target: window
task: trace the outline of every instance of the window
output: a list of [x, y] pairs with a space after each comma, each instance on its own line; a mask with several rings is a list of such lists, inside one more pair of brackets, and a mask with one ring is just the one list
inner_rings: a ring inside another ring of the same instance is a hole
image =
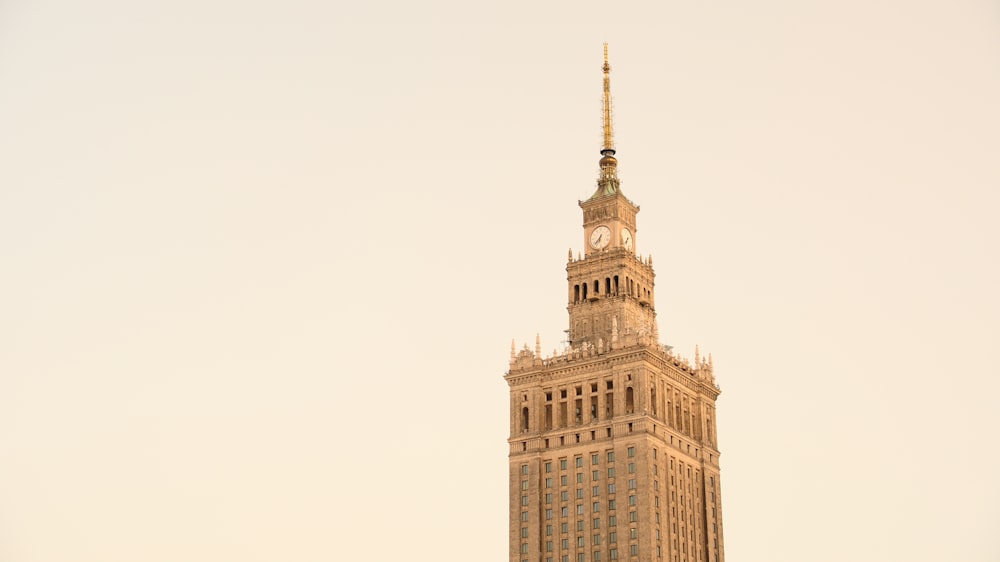
[[599, 488], [598, 486], [594, 486], [592, 489], [592, 495], [594, 496], [598, 496], [599, 494]]
[[657, 459], [657, 449], [654, 448], [653, 451], [653, 456], [654, 460]]
[[616, 536], [617, 538], [617, 533], [613, 531], [609, 533], [609, 543], [616, 543], [617, 541]]
[[635, 511], [630, 511], [629, 514], [629, 521], [632, 522], [636, 522], [637, 520], [637, 512]]
[[654, 487], [653, 485], [654, 491], [658, 491], [659, 489], [658, 480], [654, 480]]
[[600, 527], [600, 518], [594, 518], [593, 521], [593, 529], [599, 529]]
[[659, 498], [660, 497], [656, 496], [654, 498], [654, 506], [658, 508], [659, 506]]
[[634, 544], [630, 546], [630, 554], [634, 556], [638, 556], [638, 545]]
[[577, 554], [577, 562], [585, 562], [585, 554], [581, 552]]
[[564, 523], [561, 524], [561, 533], [567, 533], [568, 531], [568, 524], [564, 522]]
[[584, 511], [584, 507], [581, 503], [576, 506], [577, 510], [577, 514], [579, 515], [583, 515]]
[[617, 549], [612, 548], [614, 549], [610, 549], [609, 554], [609, 559], [612, 560], [617, 560], [618, 558], [618, 554]]
[[592, 455], [591, 463], [595, 465], [599, 463], [599, 455], [595, 453]]
[[616, 501], [617, 500], [612, 499], [608, 500], [608, 509], [611, 510], [615, 510], [616, 508]]
[[523, 538], [527, 538], [528, 536], [528, 530], [526, 527], [522, 527], [521, 530], [521, 537]]
[[524, 553], [528, 553], [529, 544], [525, 543], [521, 545], [521, 552]]
[[553, 548], [553, 542], [551, 541], [546, 541], [546, 552], [552, 552]]
[[637, 539], [638, 537], [638, 532], [637, 528], [630, 528], [630, 539]]
[[558, 462], [560, 462], [560, 470], [566, 470], [567, 466], [567, 461], [566, 459], [562, 459]]
[[608, 477], [610, 478], [614, 478], [615, 476], [615, 468], [613, 467], [609, 467], [608, 470]]
[[583, 536], [579, 536], [578, 538], [577, 536], [577, 547], [581, 547], [585, 546], [584, 538]]
[[614, 451], [609, 451], [607, 454], [607, 458], [608, 462], [614, 462]]
[[528, 490], [529, 488], [529, 484], [528, 480], [523, 480], [521, 484], [521, 489], [524, 490]]
[[609, 527], [615, 527], [616, 525], [616, 515], [610, 515], [609, 518]]
[[546, 493], [545, 496], [545, 503], [547, 503], [547, 504], [552, 502], [552, 494], [550, 493]]
[[567, 517], [568, 515], [568, 507], [564, 506], [561, 509], [561, 516], [563, 517]]
[[551, 488], [553, 485], [553, 479], [551, 478], [546, 478], [545, 481], [545, 487], [547, 488]]
[[629, 463], [628, 466], [628, 472], [631, 473], [635, 473], [635, 463]]
[[568, 500], [568, 491], [565, 491], [565, 490], [561, 492], [561, 501], [565, 501], [564, 502]]
[[593, 512], [599, 512], [600, 508], [600, 502], [593, 502], [592, 507]]
[[584, 479], [583, 477], [583, 473], [577, 473], [576, 476], [576, 482], [579, 483], [583, 483]]
[[593, 544], [596, 545], [600, 545], [601, 541], [601, 535], [597, 534], [593, 535]]
[[593, 552], [593, 561], [596, 562], [601, 562], [601, 552], [597, 550], [596, 550], [594, 551]]
[[528, 473], [528, 465], [526, 464], [522, 465], [521, 466], [521, 474], [523, 475], [527, 475]]
[[593, 471], [592, 472], [592, 479], [593, 481], [597, 481], [599, 478], [599, 471], [595, 470]]
[[551, 536], [552, 534], [552, 525], [546, 525], [546, 530], [545, 534], [548, 536]]
[[628, 488], [631, 489], [636, 489], [636, 479], [629, 479], [628, 482]]
[[635, 447], [628, 447], [627, 452], [628, 457], [634, 457], [635, 455]]
[[525, 495], [521, 497], [521, 505], [523, 506], [527, 506], [528, 504], [528, 496]]
[[583, 458], [581, 457], [576, 457], [575, 460], [575, 466], [579, 468], [583, 466]]
[[561, 548], [565, 550], [569, 548], [569, 544], [568, 539], [565, 538], [561, 540]]
[[576, 498], [578, 499], [582, 499], [583, 497], [583, 490], [582, 488], [578, 488], [576, 491]]
[[545, 472], [548, 473], [552, 471], [552, 463], [550, 462], [546, 462], [544, 466]]
[[568, 485], [567, 484], [568, 480], [566, 475], [562, 475], [560, 478], [560, 482], [562, 486]]
[[614, 494], [615, 492], [615, 484], [613, 483], [609, 483], [608, 486], [608, 493], [610, 494]]
[[577, 523], [577, 531], [581, 532], [585, 530], [584, 524], [584, 520], [578, 520]]
[[632, 495], [628, 496], [628, 502], [630, 506], [635, 506], [636, 504], [636, 497], [635, 495]]

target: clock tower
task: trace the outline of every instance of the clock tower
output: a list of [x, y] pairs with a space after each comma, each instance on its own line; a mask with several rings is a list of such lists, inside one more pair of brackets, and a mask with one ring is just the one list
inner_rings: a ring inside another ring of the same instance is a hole
[[621, 193], [611, 125], [610, 67], [604, 46], [603, 140], [596, 191], [579, 205], [583, 212], [583, 253], [570, 252], [567, 265], [569, 329], [566, 350], [543, 357], [539, 341], [518, 351], [512, 342], [509, 371], [504, 375], [510, 390], [509, 485], [509, 561], [517, 562], [724, 562], [720, 472], [716, 425], [716, 401], [719, 395], [711, 356], [703, 359], [696, 346], [693, 363], [659, 342], [654, 295], [653, 259], [637, 254], [637, 206]]

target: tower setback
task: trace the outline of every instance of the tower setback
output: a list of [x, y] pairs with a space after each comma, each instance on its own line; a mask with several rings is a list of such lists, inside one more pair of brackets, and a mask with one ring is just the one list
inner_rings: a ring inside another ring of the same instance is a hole
[[510, 562], [723, 562], [719, 453], [716, 438], [716, 401], [721, 391], [715, 383], [711, 358], [703, 359], [696, 348], [693, 364], [660, 344], [656, 320], [652, 258], [638, 258], [636, 244], [638, 206], [624, 197], [618, 178], [611, 119], [610, 67], [604, 45], [603, 143], [596, 189], [592, 196], [579, 204], [583, 211], [584, 255], [575, 259], [571, 250], [567, 266], [569, 327], [569, 345], [563, 353], [544, 358], [537, 340], [534, 350], [511, 348], [510, 367], [505, 377], [510, 389], [510, 499]]

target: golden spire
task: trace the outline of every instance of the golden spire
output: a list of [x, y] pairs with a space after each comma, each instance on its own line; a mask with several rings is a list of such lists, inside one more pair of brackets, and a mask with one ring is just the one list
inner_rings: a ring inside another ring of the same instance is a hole
[[614, 154], [611, 100], [610, 83], [610, 67], [608, 57], [608, 44], [604, 42], [604, 63], [602, 69], [604, 74], [603, 81], [603, 140], [602, 155], [605, 151], [609, 151]]
[[598, 189], [592, 197], [614, 194], [619, 191], [619, 182], [616, 171], [617, 161], [614, 156], [616, 152], [614, 148], [612, 118], [612, 105], [610, 87], [610, 67], [608, 59], [608, 45], [604, 42], [603, 87], [603, 105], [602, 109], [603, 127], [603, 145], [601, 151], [602, 157], [599, 162], [600, 171], [598, 182]]

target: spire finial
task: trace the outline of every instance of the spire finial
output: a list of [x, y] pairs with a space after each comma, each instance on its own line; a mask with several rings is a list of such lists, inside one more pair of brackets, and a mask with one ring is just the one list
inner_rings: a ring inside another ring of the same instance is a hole
[[611, 99], [610, 86], [610, 68], [608, 56], [608, 44], [604, 43], [603, 47], [604, 51], [604, 63], [602, 69], [604, 74], [603, 87], [603, 140], [602, 155], [607, 151], [614, 155], [613, 133]]
[[603, 124], [603, 142], [601, 152], [602, 157], [599, 162], [600, 169], [598, 183], [598, 188], [593, 197], [614, 194], [619, 190], [619, 182], [616, 169], [617, 165], [613, 138], [612, 105], [610, 86], [610, 66], [608, 56], [608, 45], [604, 42], [603, 89], [602, 120]]

